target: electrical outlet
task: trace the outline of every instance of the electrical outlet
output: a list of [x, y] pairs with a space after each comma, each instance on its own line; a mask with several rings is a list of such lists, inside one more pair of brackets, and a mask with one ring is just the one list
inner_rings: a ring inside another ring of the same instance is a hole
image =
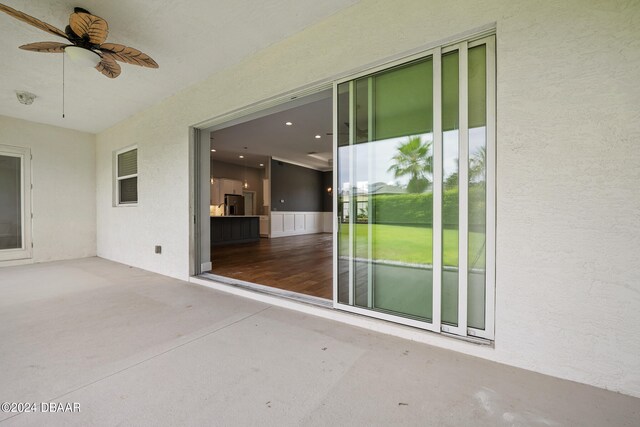
[[155, 248], [155, 253], [157, 254], [161, 254], [162, 252], [162, 246], [160, 245], [156, 245]]

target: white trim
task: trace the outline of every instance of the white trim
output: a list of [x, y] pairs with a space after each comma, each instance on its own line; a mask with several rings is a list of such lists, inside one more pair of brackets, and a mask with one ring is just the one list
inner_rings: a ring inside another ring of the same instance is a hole
[[496, 275], [496, 177], [497, 170], [496, 159], [496, 47], [495, 34], [470, 43], [469, 48], [484, 44], [486, 45], [487, 113], [487, 121], [486, 186], [486, 246], [485, 251], [486, 255], [485, 266], [485, 326], [484, 330], [468, 327], [468, 334], [477, 337], [490, 340], [495, 340], [495, 297]]
[[[442, 257], [442, 211], [443, 155], [442, 118], [442, 67], [441, 48], [435, 48], [433, 55], [433, 128], [433, 202], [432, 235], [433, 240], [432, 259], [433, 268], [432, 273], [432, 317], [433, 325], [440, 330], [442, 313]], [[435, 230], [440, 230], [436, 234]]]
[[323, 172], [331, 171], [332, 169], [329, 167], [325, 168], [321, 168], [313, 166], [308, 165], [301, 162], [289, 160], [287, 159], [272, 156], [271, 159], [276, 161], [283, 162], [297, 166], [305, 168]]
[[21, 262], [32, 259], [33, 253], [32, 226], [32, 180], [31, 157], [31, 152], [29, 148], [4, 145], [0, 145], [0, 155], [8, 157], [15, 157], [20, 159], [20, 207], [22, 216], [21, 219], [21, 244], [20, 248], [0, 250], [0, 265], [6, 265], [10, 262]]
[[356, 106], [354, 81], [352, 79], [349, 83], [349, 149], [349, 219], [348, 223], [349, 231], [349, 269], [348, 273], [349, 279], [349, 296], [348, 300], [351, 307], [355, 302], [355, 273], [356, 267], [355, 263], [354, 248], [355, 243], [354, 236], [355, 231], [353, 214], [355, 211], [357, 216], [357, 197], [354, 197], [354, 167], [355, 163], [354, 154], [354, 144], [357, 136], [356, 127], [356, 120], [355, 110]]
[[458, 326], [455, 333], [463, 336], [467, 336], [468, 297], [468, 186], [469, 147], [468, 124], [468, 46], [466, 41], [459, 44], [459, 163], [459, 194], [459, 198], [458, 267], [458, 279], [459, 283], [458, 296]]
[[334, 163], [332, 178], [333, 182], [332, 187], [333, 213], [332, 211], [333, 235], [332, 245], [333, 249], [332, 256], [332, 266], [333, 274], [332, 278], [333, 292], [333, 307], [335, 307], [338, 301], [338, 240], [339, 236], [338, 205], [338, 182], [339, 166], [337, 154], [338, 150], [337, 144], [338, 138], [338, 129], [337, 124], [338, 118], [337, 114], [338, 96], [338, 88], [336, 83], [333, 84], [332, 121], [333, 134], [332, 137], [332, 147]]
[[[375, 113], [372, 100], [374, 99], [373, 77], [367, 78], [367, 94], [368, 100], [367, 104], [368, 108], [367, 114], [368, 124], [368, 143], [366, 144], [367, 154], [367, 163], [368, 167], [367, 176], [369, 180], [374, 175], [373, 170], [374, 163], [373, 150], [371, 142], [375, 140], [374, 124], [374, 117]], [[369, 261], [367, 264], [367, 304], [368, 308], [373, 309], [375, 305], [374, 296], [374, 277], [373, 262]], [[367, 223], [367, 254], [368, 260], [373, 260], [373, 246], [372, 242], [373, 236], [373, 225], [371, 219]], [[367, 193], [367, 214], [370, 219], [373, 212], [372, 199], [371, 195]], [[351, 125], [357, 133], [357, 122]], [[356, 211], [357, 209], [357, 196], [354, 200]], [[357, 216], [352, 219], [357, 220]], [[353, 115], [357, 117], [356, 112]]]

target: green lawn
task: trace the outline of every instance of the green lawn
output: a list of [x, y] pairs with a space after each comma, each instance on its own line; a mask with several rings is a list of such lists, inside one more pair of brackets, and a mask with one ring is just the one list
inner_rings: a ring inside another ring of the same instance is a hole
[[[373, 259], [398, 261], [411, 263], [432, 264], [432, 249], [433, 237], [431, 228], [415, 226], [402, 226], [394, 225], [372, 224]], [[458, 260], [458, 230], [444, 230], [443, 237], [443, 261], [445, 266], [457, 266]], [[469, 237], [470, 250], [469, 261], [470, 267], [484, 268], [485, 258], [484, 235], [480, 233], [470, 232]], [[355, 256], [359, 258], [368, 258], [368, 224], [355, 224]], [[340, 255], [348, 255], [348, 224], [341, 224], [339, 232], [339, 249]], [[478, 257], [476, 266], [470, 264]]]

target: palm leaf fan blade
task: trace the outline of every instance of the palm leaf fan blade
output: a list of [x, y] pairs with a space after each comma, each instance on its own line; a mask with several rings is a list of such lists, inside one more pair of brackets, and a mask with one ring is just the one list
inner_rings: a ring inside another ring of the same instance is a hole
[[35, 42], [37, 43], [32, 43], [19, 46], [20, 49], [31, 51], [47, 53], [64, 53], [64, 49], [71, 45], [55, 42]]
[[110, 43], [102, 43], [99, 48], [103, 52], [111, 54], [113, 58], [119, 61], [135, 65], [151, 68], [159, 68], [158, 64], [150, 57], [144, 53], [134, 48], [118, 44]]
[[29, 15], [2, 4], [0, 4], [0, 11], [4, 12], [18, 20], [22, 21], [42, 30], [63, 38], [68, 39], [66, 34], [64, 32], [57, 28], [40, 20]]
[[79, 12], [75, 12], [70, 15], [69, 25], [74, 34], [81, 38], [86, 40], [94, 45], [99, 45], [105, 41], [108, 35], [108, 24], [104, 19], [88, 13]]
[[110, 57], [106, 55], [101, 55], [102, 59], [95, 68], [104, 75], [110, 78], [115, 78], [119, 76], [121, 72], [121, 68], [119, 64], [114, 60]]

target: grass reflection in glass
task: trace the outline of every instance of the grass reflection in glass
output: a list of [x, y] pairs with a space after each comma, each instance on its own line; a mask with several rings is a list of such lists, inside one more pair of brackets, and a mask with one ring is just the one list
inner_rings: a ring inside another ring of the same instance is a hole
[[[373, 252], [376, 256], [376, 261], [390, 261], [415, 264], [431, 265], [432, 257], [432, 228], [423, 226], [392, 225], [382, 224], [373, 224], [373, 233], [376, 237], [373, 241]], [[443, 247], [443, 265], [448, 266], [456, 266], [458, 261], [458, 230], [445, 230], [443, 232], [448, 238], [443, 241], [451, 242]], [[480, 254], [478, 259], [484, 261], [484, 233], [469, 232], [470, 254]], [[348, 229], [345, 224], [339, 231], [339, 244], [342, 249], [341, 254], [348, 255]], [[362, 241], [367, 234], [367, 224], [354, 224], [354, 230], [355, 234], [363, 237]], [[475, 267], [484, 269], [484, 262], [479, 262]]]

